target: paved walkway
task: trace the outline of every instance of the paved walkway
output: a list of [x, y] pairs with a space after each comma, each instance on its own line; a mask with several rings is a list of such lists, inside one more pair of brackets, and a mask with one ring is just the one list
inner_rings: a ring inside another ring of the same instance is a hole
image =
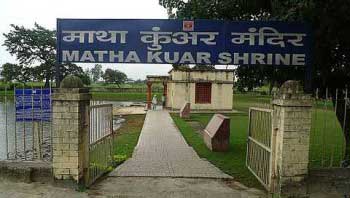
[[80, 193], [70, 189], [54, 187], [45, 184], [37, 183], [28, 184], [18, 183], [4, 183], [0, 181], [0, 198], [4, 197], [35, 198], [47, 197], [60, 198], [72, 197], [77, 198], [106, 198], [119, 197], [142, 198], [180, 198], [184, 197], [199, 198], [265, 198], [265, 193], [254, 189], [247, 188], [231, 180], [227, 181], [212, 178], [230, 178], [230, 176], [225, 174], [208, 162], [199, 158], [192, 148], [188, 146], [184, 139], [174, 124], [168, 112], [164, 111], [148, 111], [142, 132], [141, 133], [138, 144], [133, 154], [133, 157], [120, 166], [107, 177], [93, 185], [89, 190]]
[[224, 173], [206, 160], [200, 158], [193, 149], [193, 148], [188, 145], [179, 131], [173, 122], [172, 119], [167, 111], [148, 111], [145, 120], [143, 128], [140, 135], [138, 143], [131, 158], [121, 165], [108, 176], [139, 176], [162, 177], [178, 177], [201, 178], [230, 178], [232, 177]]

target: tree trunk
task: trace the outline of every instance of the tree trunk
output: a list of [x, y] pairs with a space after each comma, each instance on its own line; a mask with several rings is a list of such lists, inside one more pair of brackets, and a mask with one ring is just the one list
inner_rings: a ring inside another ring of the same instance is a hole
[[50, 77], [48, 74], [45, 79], [45, 83], [44, 87], [46, 88], [50, 87]]

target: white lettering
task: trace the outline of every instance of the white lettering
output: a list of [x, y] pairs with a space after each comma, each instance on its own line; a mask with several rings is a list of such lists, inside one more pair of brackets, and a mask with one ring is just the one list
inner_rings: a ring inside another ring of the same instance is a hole
[[219, 33], [220, 32], [162, 32], [160, 31], [160, 27], [152, 27], [152, 31], [140, 31], [141, 38], [141, 42], [148, 44], [147, 49], [150, 50], [157, 51], [162, 49], [162, 44], [166, 44], [173, 43], [179, 45], [184, 45], [190, 43], [193, 45], [197, 45], [198, 44], [198, 40], [203, 43], [207, 45], [216, 45], [216, 41], [215, 40], [217, 35], [218, 37]]
[[88, 39], [88, 43], [94, 43], [95, 41], [95, 36], [97, 41], [104, 42], [117, 43], [117, 35], [119, 35], [119, 39], [120, 43], [126, 43], [126, 36], [128, 32], [126, 31], [62, 31], [62, 35], [63, 33], [64, 35], [62, 39], [64, 42], [75, 42], [76, 39], [78, 39], [80, 44], [85, 42], [86, 35]]
[[290, 54], [285, 54], [284, 58], [282, 54], [276, 54], [275, 57], [275, 64], [277, 65], [281, 65], [281, 61], [283, 65], [290, 65]]
[[179, 52], [174, 52], [173, 55], [173, 59], [170, 59], [170, 52], [165, 52], [164, 55], [164, 59], [166, 63], [173, 64], [178, 62], [179, 60]]
[[247, 53], [243, 53], [243, 57], [242, 55], [241, 57], [239, 53], [234, 53], [233, 63], [234, 65], [238, 65], [243, 64], [239, 62], [242, 61], [243, 61], [244, 66], [245, 65], [249, 64], [249, 54]]
[[[286, 47], [286, 43], [287, 42], [293, 45], [298, 47], [300, 46], [304, 46], [302, 42], [304, 36], [305, 38], [306, 34], [298, 33], [282, 33], [278, 32], [275, 28], [269, 27], [262, 27], [258, 29], [254, 27], [248, 29], [248, 33], [246, 32], [231, 32], [231, 37], [232, 35], [231, 42], [234, 44], [240, 45], [245, 44], [247, 41], [251, 46], [256, 45], [256, 41], [258, 41], [258, 45], [263, 46], [266, 44], [279, 46], [283, 48]], [[285, 38], [289, 38], [287, 41], [285, 41]]]
[[83, 54], [80, 59], [81, 62], [95, 62], [95, 59], [92, 53], [90, 52], [92, 51], [84, 51]]
[[147, 62], [149, 63], [153, 63], [155, 61], [157, 63], [162, 63], [162, 61], [159, 56], [164, 52], [148, 52], [147, 55]]
[[257, 63], [261, 65], [264, 65], [265, 63], [264, 58], [265, 60], [265, 55], [260, 53], [252, 53], [251, 58], [251, 64], [257, 64]]
[[292, 65], [303, 65], [301, 66], [305, 65], [305, 54], [294, 54], [292, 58]]
[[274, 54], [267, 54], [267, 63], [268, 65], [272, 65], [273, 61], [272, 63], [273, 55]]
[[179, 63], [182, 64], [187, 64], [185, 63], [190, 64], [194, 64], [195, 62], [195, 61], [191, 53], [189, 52], [185, 52], [181, 58]]
[[[118, 51], [116, 55], [116, 52], [114, 51], [109, 51], [109, 62], [123, 62], [124, 60], [124, 52], [122, 51]], [[115, 59], [117, 58], [118, 60], [116, 61]]]
[[104, 55], [109, 53], [107, 52], [109, 51], [94, 51], [94, 55], [95, 53], [98, 57], [98, 61], [100, 62], [104, 62]]
[[135, 63], [139, 63], [141, 62], [137, 53], [135, 52], [137, 51], [130, 51], [127, 56], [125, 60], [126, 63], [135, 62]]
[[221, 64], [230, 64], [232, 61], [231, 54], [226, 52], [221, 53], [219, 54], [219, 58], [218, 62]]
[[197, 55], [197, 62], [195, 63], [202, 64], [211, 64], [210, 58], [211, 56], [211, 54], [207, 52], [198, 52]]
[[70, 51], [66, 50], [63, 50], [62, 53], [62, 61], [65, 62], [78, 62], [79, 60], [79, 51], [71, 51], [71, 54]]

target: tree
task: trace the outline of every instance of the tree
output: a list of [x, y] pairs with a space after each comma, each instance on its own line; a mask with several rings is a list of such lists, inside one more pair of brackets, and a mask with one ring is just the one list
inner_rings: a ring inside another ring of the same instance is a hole
[[120, 71], [107, 68], [102, 76], [106, 83], [116, 83], [119, 88], [121, 83], [122, 85], [127, 79], [127, 75], [124, 73]]
[[[166, 8], [171, 18], [188, 19], [213, 19], [236, 20], [255, 20], [259, 19], [264, 20], [299, 21], [306, 21], [310, 23], [314, 32], [313, 61], [313, 85], [318, 85], [329, 88], [331, 94], [335, 95], [336, 88], [342, 88], [349, 87], [350, 83], [350, 36], [350, 25], [350, 15], [347, 13], [350, 8], [350, 1], [338, 0], [223, 0], [219, 1], [215, 0], [190, 0], [186, 1], [180, 0], [159, 0], [160, 5]], [[342, 125], [346, 141], [346, 149], [343, 166], [350, 166], [350, 116], [347, 116], [344, 125]], [[346, 99], [337, 102], [337, 117], [339, 122], [343, 123], [345, 114], [350, 115], [350, 107], [345, 108]], [[275, 77], [277, 73], [274, 69], [270, 76]], [[286, 75], [283, 80], [288, 80], [290, 76]], [[342, 91], [338, 97], [345, 97]]]
[[[45, 87], [49, 86], [49, 82], [53, 77], [55, 72], [56, 56], [56, 31], [47, 29], [35, 23], [34, 28], [28, 29], [22, 26], [11, 25], [12, 28], [9, 33], [3, 34], [5, 38], [5, 41], [3, 45], [7, 48], [7, 50], [11, 55], [15, 55], [20, 64], [25, 68], [32, 68], [30, 69], [33, 73], [33, 77], [36, 79], [45, 79]], [[70, 71], [80, 71], [76, 65], [72, 64], [65, 64], [60, 66], [60, 70], [63, 72]], [[60, 77], [60, 79], [63, 79], [67, 73], [63, 73]]]
[[5, 63], [2, 67], [1, 75], [4, 77], [5, 82], [10, 82], [14, 80], [19, 81], [17, 82], [25, 83], [31, 79], [33, 75], [32, 76], [32, 72], [30, 68], [23, 67], [23, 65], [12, 64], [10, 63]]
[[251, 67], [247, 66], [245, 67], [238, 67], [235, 72], [236, 75], [239, 76], [239, 77], [236, 84], [238, 91], [244, 92], [247, 91], [252, 91], [254, 87], [262, 86], [264, 81], [264, 77], [262, 75], [263, 70], [259, 67], [255, 67], [252, 69]]
[[6, 63], [2, 65], [1, 75], [4, 77], [5, 82], [9, 82], [15, 80], [21, 73], [21, 71], [22, 67], [16, 64]]
[[79, 77], [82, 81], [84, 85], [90, 85], [91, 83], [91, 79], [88, 73], [87, 72], [83, 72], [83, 73], [77, 75], [77, 77]]
[[134, 83], [137, 84], [145, 84], [146, 82], [146, 80], [138, 79], [137, 80], [136, 79]]
[[94, 68], [91, 69], [92, 78], [93, 82], [96, 82], [102, 77], [103, 73], [102, 69], [102, 65], [99, 64], [95, 64]]

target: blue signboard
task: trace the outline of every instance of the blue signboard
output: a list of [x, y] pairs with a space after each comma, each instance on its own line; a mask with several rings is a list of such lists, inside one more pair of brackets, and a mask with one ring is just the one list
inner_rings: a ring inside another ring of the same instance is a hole
[[311, 35], [308, 25], [300, 23], [261, 21], [231, 21], [209, 20], [169, 20], [137, 19], [133, 20], [113, 19], [57, 19], [57, 49], [59, 62], [110, 63], [134, 63], [167, 64], [247, 65], [305, 66], [311, 63]]
[[15, 91], [16, 121], [21, 122], [44, 121], [51, 121], [51, 110], [52, 112], [51, 103], [51, 89], [16, 89]]

